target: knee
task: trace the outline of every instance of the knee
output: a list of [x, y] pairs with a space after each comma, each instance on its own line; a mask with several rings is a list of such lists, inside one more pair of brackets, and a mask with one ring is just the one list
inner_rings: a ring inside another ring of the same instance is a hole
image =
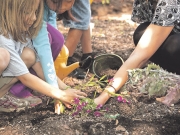
[[36, 57], [35, 52], [31, 49], [27, 47], [26, 48], [25, 47], [21, 56], [22, 59], [28, 68], [29, 68], [34, 65], [36, 61]]
[[180, 57], [180, 34], [175, 34], [177, 35], [173, 35], [167, 38], [167, 39], [164, 43], [161, 48], [163, 49], [161, 50], [165, 50], [166, 55], [173, 56], [174, 57], [175, 55], [176, 58]]
[[0, 48], [0, 64], [1, 62], [0, 67], [0, 71], [2, 71], [6, 69], [10, 61], [10, 56], [9, 52], [5, 49], [4, 48]]

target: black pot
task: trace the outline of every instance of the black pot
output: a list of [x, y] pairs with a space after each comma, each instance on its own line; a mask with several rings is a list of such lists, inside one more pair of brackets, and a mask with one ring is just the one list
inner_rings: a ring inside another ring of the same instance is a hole
[[[120, 67], [124, 62], [124, 61], [119, 55], [113, 54], [102, 54], [97, 56], [96, 56], [93, 63], [92, 69], [94, 74], [99, 78], [100, 78], [104, 75], [101, 75], [102, 71], [104, 71], [110, 69], [114, 70], [118, 70]], [[113, 77], [114, 75], [115, 74], [108, 76], [107, 75], [107, 79], [109, 79]]]

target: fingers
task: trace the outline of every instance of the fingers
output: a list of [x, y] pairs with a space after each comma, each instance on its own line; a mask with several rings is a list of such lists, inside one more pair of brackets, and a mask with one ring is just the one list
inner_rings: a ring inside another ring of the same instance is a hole
[[76, 98], [83, 98], [87, 97], [87, 94], [79, 90], [71, 89], [69, 89], [65, 91], [66, 93], [66, 95], [64, 99], [60, 101], [64, 102], [63, 103], [63, 105], [64, 103], [67, 108], [71, 108], [72, 103], [73, 105], [73, 100]]
[[74, 92], [79, 96], [87, 97], [87, 94], [81, 91], [77, 90]]
[[86, 98], [87, 96], [87, 94], [83, 92], [79, 91], [76, 92], [78, 98]]
[[65, 106], [70, 109], [72, 107], [71, 104], [67, 103], [64, 103]]
[[83, 98], [87, 98], [84, 96], [77, 95], [78, 98], [82, 99]]

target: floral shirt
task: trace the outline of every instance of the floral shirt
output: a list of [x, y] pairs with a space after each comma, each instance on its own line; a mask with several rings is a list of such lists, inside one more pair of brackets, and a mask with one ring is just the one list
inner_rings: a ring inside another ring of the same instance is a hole
[[180, 0], [158, 0], [160, 1], [152, 0], [134, 0], [133, 8], [132, 17], [131, 19], [135, 22], [139, 23], [150, 22], [153, 24], [154, 24], [162, 26], [174, 26], [174, 27], [173, 31], [179, 33], [180, 33]]

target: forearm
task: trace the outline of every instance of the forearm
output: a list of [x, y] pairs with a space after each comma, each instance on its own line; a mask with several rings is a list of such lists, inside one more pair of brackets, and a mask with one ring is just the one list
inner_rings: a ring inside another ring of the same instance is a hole
[[39, 78], [29, 73], [18, 77], [17, 77], [24, 85], [30, 88], [43, 94], [51, 97], [57, 99], [62, 100], [63, 98], [64, 93], [61, 89], [60, 91], [59, 89], [52, 86], [47, 83]]
[[110, 97], [111, 95], [107, 92], [116, 92], [121, 89], [121, 88], [126, 82], [128, 78], [128, 70], [139, 68], [152, 56], [165, 40], [171, 31], [172, 31], [173, 27], [164, 27], [153, 25], [151, 24], [146, 30], [142, 37], [141, 38], [137, 46], [133, 52], [130, 56], [120, 68], [117, 72], [113, 78], [113, 81], [109, 84], [112, 86], [108, 86], [104, 89], [106, 90], [95, 100], [96, 103], [100, 103], [104, 104]]
[[173, 28], [173, 26], [169, 27], [164, 27], [151, 24], [150, 24], [145, 31], [143, 35], [138, 43], [137, 47], [135, 49], [128, 59], [127, 59], [117, 72], [113, 78], [113, 81], [109, 83], [111, 84], [105, 88], [105, 92], [104, 90], [99, 97], [94, 100], [95, 103], [98, 104], [105, 104], [107, 100], [111, 97], [111, 93], [110, 95], [109, 92], [116, 92], [121, 89], [121, 88], [126, 82], [128, 78], [128, 70], [134, 69], [136, 68], [140, 68], [157, 50], [166, 39], [172, 30]]
[[65, 89], [68, 87], [62, 80], [57, 77], [58, 84], [60, 89], [64, 90]]
[[113, 79], [112, 85], [118, 90], [124, 85], [128, 78], [128, 74], [127, 70], [129, 70], [137, 68], [141, 68], [157, 50], [166, 39], [171, 31], [172, 31], [173, 27], [164, 27], [151, 24], [150, 25], [146, 30], [140, 40], [137, 46], [130, 56], [121, 67], [115, 75]]
[[95, 99], [95, 103], [98, 103], [105, 104], [108, 99], [112, 96], [110, 93], [115, 93], [124, 85], [128, 78], [128, 73], [126, 69], [126, 67], [124, 64], [116, 73], [109, 85], [108, 85], [98, 98], [99, 99]]
[[[45, 78], [42, 70], [42, 66], [41, 66], [40, 62], [36, 62], [33, 66], [34, 67], [32, 67], [37, 74], [39, 78], [40, 78], [45, 81]], [[59, 88], [63, 90], [67, 88], [68, 87], [62, 80], [57, 77], [57, 81]]]

